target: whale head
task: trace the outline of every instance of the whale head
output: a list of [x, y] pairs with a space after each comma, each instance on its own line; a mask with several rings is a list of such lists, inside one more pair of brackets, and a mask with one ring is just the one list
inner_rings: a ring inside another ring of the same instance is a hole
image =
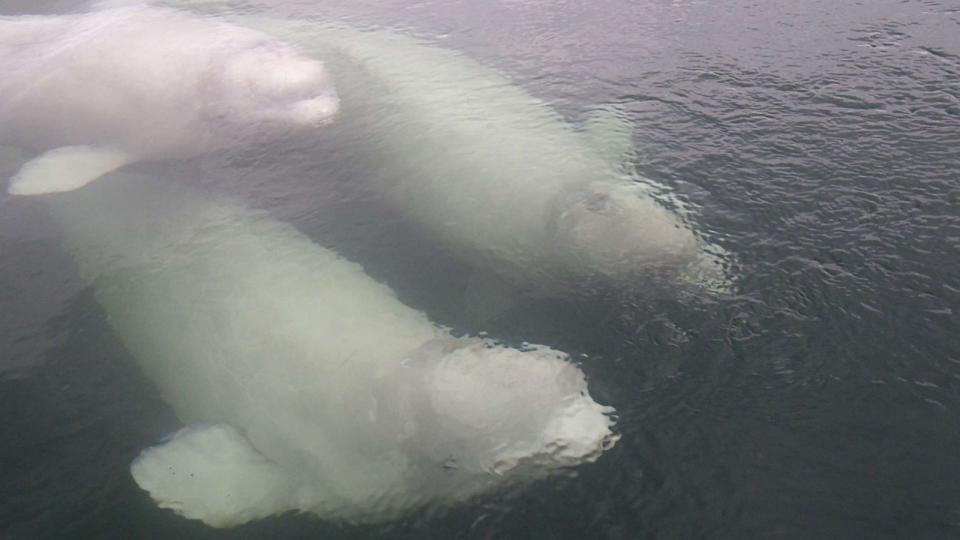
[[422, 381], [417, 444], [432, 460], [468, 473], [522, 478], [539, 475], [549, 470], [594, 461], [619, 438], [611, 431], [613, 408], [597, 404], [589, 395], [584, 373], [562, 353], [544, 346], [534, 346], [521, 349], [507, 347], [482, 339], [457, 340], [456, 345], [434, 345], [443, 348], [439, 357], [420, 366]]
[[590, 275], [599, 274], [608, 279], [624, 281], [643, 273], [677, 270], [695, 258], [698, 251], [697, 237], [678, 218], [635, 185], [618, 183], [597, 182], [573, 193], [566, 194], [558, 200], [552, 223], [555, 244], [566, 267], [575, 269], [577, 275]]
[[253, 123], [257, 129], [276, 127], [282, 128], [313, 127], [331, 122], [339, 110], [339, 100], [332, 77], [323, 62], [303, 55], [292, 48], [274, 41], [267, 41], [228, 55], [215, 73], [217, 94], [215, 98], [219, 114], [238, 119], [242, 122]]

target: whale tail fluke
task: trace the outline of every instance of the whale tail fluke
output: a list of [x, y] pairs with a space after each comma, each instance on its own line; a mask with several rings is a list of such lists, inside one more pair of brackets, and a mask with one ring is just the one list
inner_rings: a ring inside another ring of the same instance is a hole
[[51, 150], [26, 163], [10, 181], [8, 192], [13, 195], [36, 195], [71, 191], [84, 186], [102, 176], [136, 160], [133, 156], [118, 150], [85, 146], [66, 146]]
[[297, 509], [293, 500], [296, 489], [288, 476], [276, 465], [263, 456], [233, 427], [221, 424], [183, 428], [158, 445], [144, 450], [131, 466], [131, 473], [138, 485], [150, 494], [160, 507], [170, 509], [184, 517], [200, 520], [213, 527], [230, 527], [275, 514]]

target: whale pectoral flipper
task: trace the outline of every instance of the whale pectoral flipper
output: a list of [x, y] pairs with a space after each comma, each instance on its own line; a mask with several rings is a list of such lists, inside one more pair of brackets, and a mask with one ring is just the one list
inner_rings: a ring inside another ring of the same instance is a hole
[[222, 424], [183, 428], [159, 445], [145, 449], [131, 465], [131, 472], [138, 485], [150, 494], [160, 507], [168, 508], [185, 517], [200, 520], [213, 527], [229, 527], [296, 508], [294, 483], [283, 470], [263, 456], [233, 427]]
[[66, 146], [51, 150], [26, 163], [11, 180], [7, 193], [18, 195], [33, 195], [71, 191], [82, 187], [103, 175], [137, 160], [135, 156], [115, 149], [85, 146]]

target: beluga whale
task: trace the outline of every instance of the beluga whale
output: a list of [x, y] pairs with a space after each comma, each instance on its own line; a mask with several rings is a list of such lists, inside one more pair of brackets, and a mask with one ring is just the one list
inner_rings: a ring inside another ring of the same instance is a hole
[[290, 511], [311, 512], [327, 519], [356, 523], [389, 521], [414, 510], [459, 503], [485, 492], [509, 488], [594, 460], [617, 441], [611, 407], [598, 404], [589, 394], [585, 374], [566, 354], [543, 345], [508, 346], [486, 337], [457, 336], [399, 300], [392, 290], [367, 275], [361, 266], [312, 241], [292, 226], [231, 201], [206, 193], [192, 182], [173, 182], [129, 170], [114, 172], [83, 189], [39, 196], [63, 231], [64, 242], [114, 330], [185, 426], [145, 451], [130, 465], [133, 478], [160, 506], [215, 527], [227, 527]]
[[322, 62], [273, 37], [251, 29], [166, 8], [135, 5], [103, 8], [86, 13], [48, 16], [0, 16], [0, 145], [14, 146], [36, 154], [9, 180], [9, 194], [28, 195], [76, 189], [111, 171], [133, 162], [189, 158], [209, 152], [250, 145], [295, 129], [308, 129], [331, 121], [340, 105], [332, 78]]
[[634, 154], [631, 120], [616, 106], [599, 107], [577, 128], [550, 107], [495, 70], [456, 52], [399, 32], [378, 28], [361, 28], [322, 19], [291, 20], [252, 15], [230, 19], [287, 40], [325, 59], [337, 79], [343, 106], [332, 136], [362, 155], [366, 168], [356, 181], [365, 190], [378, 194], [408, 220], [479, 269], [525, 291], [552, 296], [601, 285], [622, 289], [642, 288], [654, 282], [680, 285], [689, 290], [720, 291], [728, 287], [723, 250], [707, 241], [693, 226], [692, 212], [668, 190], [633, 171], [628, 159]]

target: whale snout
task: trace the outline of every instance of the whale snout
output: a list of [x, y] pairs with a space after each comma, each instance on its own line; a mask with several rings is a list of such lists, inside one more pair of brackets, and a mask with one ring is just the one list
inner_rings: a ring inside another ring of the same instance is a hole
[[297, 119], [310, 123], [330, 119], [339, 109], [339, 100], [332, 77], [322, 61], [297, 56], [289, 52], [290, 56], [275, 60], [271, 66], [270, 72], [262, 75], [261, 87], [264, 94], [278, 101], [289, 101]]
[[295, 123], [305, 126], [317, 126], [326, 124], [331, 122], [339, 111], [340, 105], [339, 99], [335, 93], [329, 93], [324, 95], [298, 101], [291, 106], [290, 116]]
[[430, 446], [443, 449], [456, 459], [459, 466], [479, 472], [499, 474], [521, 471], [533, 473], [593, 461], [619, 438], [612, 431], [611, 407], [600, 405], [590, 397], [583, 372], [558, 351], [540, 346], [519, 350], [479, 340], [473, 344], [451, 351], [440, 360], [428, 378], [428, 397], [444, 439]]
[[273, 42], [269, 42], [233, 55], [220, 70], [221, 94], [217, 101], [241, 121], [245, 119], [289, 126], [315, 127], [330, 122], [339, 111], [340, 103], [333, 78], [322, 61], [302, 55], [293, 49]]
[[554, 224], [557, 244], [568, 247], [569, 252], [584, 269], [598, 269], [609, 278], [627, 280], [641, 272], [682, 266], [695, 258], [697, 251], [697, 238], [675, 215], [660, 205], [651, 197], [632, 186], [597, 184], [562, 201]]
[[286, 118], [295, 124], [310, 127], [329, 123], [339, 111], [340, 103], [332, 77], [322, 62], [306, 58], [290, 57], [274, 63], [272, 72], [263, 83], [263, 91], [265, 96], [275, 101], [277, 105], [286, 109]]

